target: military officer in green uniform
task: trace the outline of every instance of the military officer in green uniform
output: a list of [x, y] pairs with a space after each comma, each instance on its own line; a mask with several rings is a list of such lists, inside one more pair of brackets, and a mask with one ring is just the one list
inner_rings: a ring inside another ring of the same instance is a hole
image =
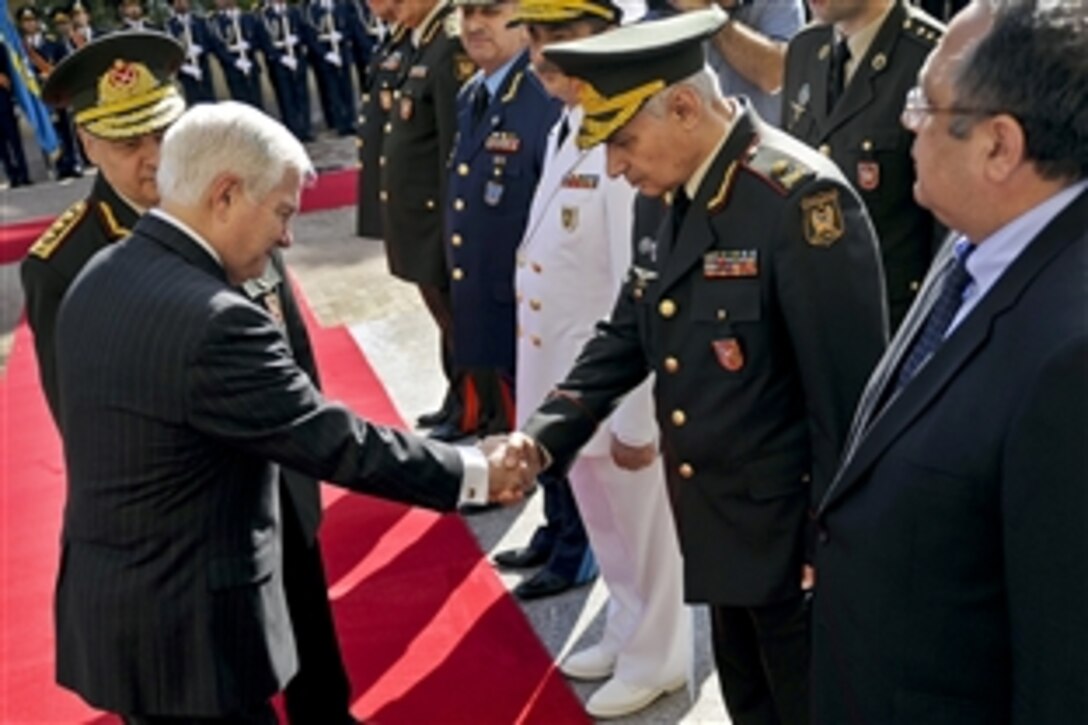
[[907, 91], [914, 86], [920, 67], [943, 32], [943, 25], [904, 0], [827, 0], [809, 3], [820, 24], [811, 25], [789, 41], [780, 127], [832, 158], [860, 194], [874, 223], [881, 246], [891, 327], [895, 330], [911, 303], [945, 232], [930, 213], [913, 199], [914, 167], [910, 154], [913, 135], [899, 122]]
[[370, 2], [371, 12], [384, 22], [392, 23], [386, 34], [376, 45], [370, 58], [366, 73], [362, 77], [363, 91], [360, 106], [357, 141], [360, 164], [357, 191], [356, 232], [358, 236], [382, 239], [381, 214], [379, 201], [380, 167], [384, 129], [393, 100], [394, 84], [399, 77], [399, 72], [410, 49], [408, 28], [394, 23], [395, 5], [391, 2]]
[[449, 386], [441, 409], [418, 420], [421, 425], [437, 425], [460, 418], [461, 409], [454, 388], [452, 364], [452, 319], [449, 283], [442, 237], [447, 162], [453, 146], [456, 127], [455, 104], [459, 87], [476, 70], [462, 50], [452, 5], [446, 0], [402, 0], [397, 10], [397, 22], [408, 29], [408, 44], [404, 55], [396, 60], [396, 80], [391, 89], [379, 89], [378, 101], [388, 114], [379, 162], [381, 223], [391, 274], [418, 287], [428, 310], [440, 330], [440, 353]]
[[87, 45], [56, 67], [43, 88], [43, 99], [53, 107], [70, 109], [86, 154], [99, 170], [90, 194], [61, 214], [31, 248], [20, 270], [26, 298], [27, 318], [33, 334], [42, 386], [55, 421], [59, 412], [53, 336], [57, 312], [66, 289], [86, 263], [101, 248], [128, 235], [139, 216], [158, 201], [156, 174], [162, 133], [184, 111], [185, 102], [171, 79], [185, 57], [181, 45], [165, 34], [148, 32], [104, 37]]
[[703, 41], [721, 27], [727, 16], [716, 7], [624, 27], [594, 37], [545, 47], [543, 54], [563, 71], [586, 81], [579, 144], [607, 143], [608, 174], [622, 175], [647, 196], [673, 195], [672, 208], [651, 240], [638, 242], [632, 268], [609, 318], [600, 324], [564, 381], [529, 419], [506, 451], [561, 473], [625, 394], [652, 374], [667, 475], [683, 556], [685, 600], [709, 605], [715, 658], [726, 705], [737, 725], [808, 722], [808, 619], [802, 586], [806, 528], [812, 495], [818, 497], [833, 475], [857, 399], [886, 342], [886, 325], [878, 246], [862, 202], [831, 161], [765, 122], [740, 98], [722, 98], [714, 77], [706, 71]]

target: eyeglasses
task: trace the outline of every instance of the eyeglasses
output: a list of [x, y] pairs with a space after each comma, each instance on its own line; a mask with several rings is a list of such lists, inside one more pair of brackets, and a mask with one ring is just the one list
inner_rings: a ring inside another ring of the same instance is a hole
[[993, 115], [999, 112], [983, 109], [950, 106], [943, 108], [932, 105], [921, 86], [914, 86], [907, 92], [904, 107], [901, 113], [901, 121], [908, 130], [915, 131], [920, 127], [926, 115], [932, 115], [940, 113], [981, 116]]

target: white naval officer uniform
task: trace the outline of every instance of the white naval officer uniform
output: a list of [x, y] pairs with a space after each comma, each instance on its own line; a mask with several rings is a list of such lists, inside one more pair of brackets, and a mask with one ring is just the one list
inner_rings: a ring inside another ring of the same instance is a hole
[[[544, 167], [518, 254], [515, 278], [518, 306], [516, 399], [520, 425], [566, 375], [599, 320], [609, 315], [631, 261], [634, 190], [624, 180], [607, 177], [605, 146], [580, 151], [574, 140], [582, 118], [581, 107], [566, 110], [549, 134]], [[611, 593], [607, 621], [600, 648], [617, 656], [615, 676], [628, 684], [656, 688], [685, 677], [691, 656], [690, 616], [683, 602], [681, 560], [660, 456], [653, 464], [635, 472], [618, 468], [610, 456], [610, 435], [631, 447], [657, 441], [657, 425], [653, 414], [652, 379], [632, 391], [583, 448], [568, 477], [602, 575]], [[570, 130], [559, 146], [560, 129], [565, 120]]]

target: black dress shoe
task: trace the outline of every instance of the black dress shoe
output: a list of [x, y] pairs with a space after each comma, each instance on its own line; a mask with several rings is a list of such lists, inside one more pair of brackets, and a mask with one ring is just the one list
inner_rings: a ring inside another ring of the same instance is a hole
[[529, 568], [543, 565], [548, 559], [551, 553], [541, 549], [528, 546], [520, 548], [503, 551], [496, 554], [493, 559], [496, 564], [505, 568]]
[[436, 440], [447, 442], [455, 442], [467, 438], [470, 434], [461, 430], [459, 426], [452, 422], [448, 421], [444, 422], [436, 426], [428, 433], [427, 437]]
[[449, 416], [443, 407], [438, 410], [420, 415], [416, 420], [416, 426], [422, 428], [429, 428], [441, 425], [449, 420]]
[[527, 601], [557, 595], [588, 582], [575, 583], [547, 569], [542, 569], [530, 578], [520, 583], [514, 590], [514, 594], [519, 598]]

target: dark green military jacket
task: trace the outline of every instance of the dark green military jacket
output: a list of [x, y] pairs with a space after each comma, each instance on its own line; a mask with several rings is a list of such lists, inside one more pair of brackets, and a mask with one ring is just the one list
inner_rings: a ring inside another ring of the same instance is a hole
[[91, 257], [108, 244], [127, 236], [139, 217], [137, 211], [121, 198], [99, 173], [89, 195], [66, 210], [32, 246], [20, 269], [26, 302], [27, 319], [33, 333], [41, 383], [55, 421], [60, 427], [57, 379], [53, 336], [57, 314], [62, 299], [69, 286]]
[[902, 0], [898, 0], [883, 22], [864, 58], [858, 60], [855, 72], [833, 111], [827, 108], [827, 86], [834, 36], [830, 25], [811, 25], [789, 42], [784, 86], [782, 128], [832, 158], [860, 194], [874, 223], [880, 241], [892, 327], [897, 327], [913, 299], [944, 233], [930, 213], [916, 203], [913, 196], [914, 168], [910, 153], [913, 136], [899, 121], [907, 91], [916, 84], [918, 71], [942, 33], [944, 26]]
[[798, 595], [809, 501], [831, 481], [859, 394], [886, 344], [886, 325], [877, 244], [861, 202], [830, 161], [746, 111], [740, 117], [699, 188], [674, 240], [672, 209], [653, 240], [638, 239], [634, 264], [609, 321], [602, 323], [564, 382], [524, 426], [554, 459], [556, 468], [563, 469], [625, 394], [654, 372], [656, 409], [684, 560], [687, 601], [753, 607]]

